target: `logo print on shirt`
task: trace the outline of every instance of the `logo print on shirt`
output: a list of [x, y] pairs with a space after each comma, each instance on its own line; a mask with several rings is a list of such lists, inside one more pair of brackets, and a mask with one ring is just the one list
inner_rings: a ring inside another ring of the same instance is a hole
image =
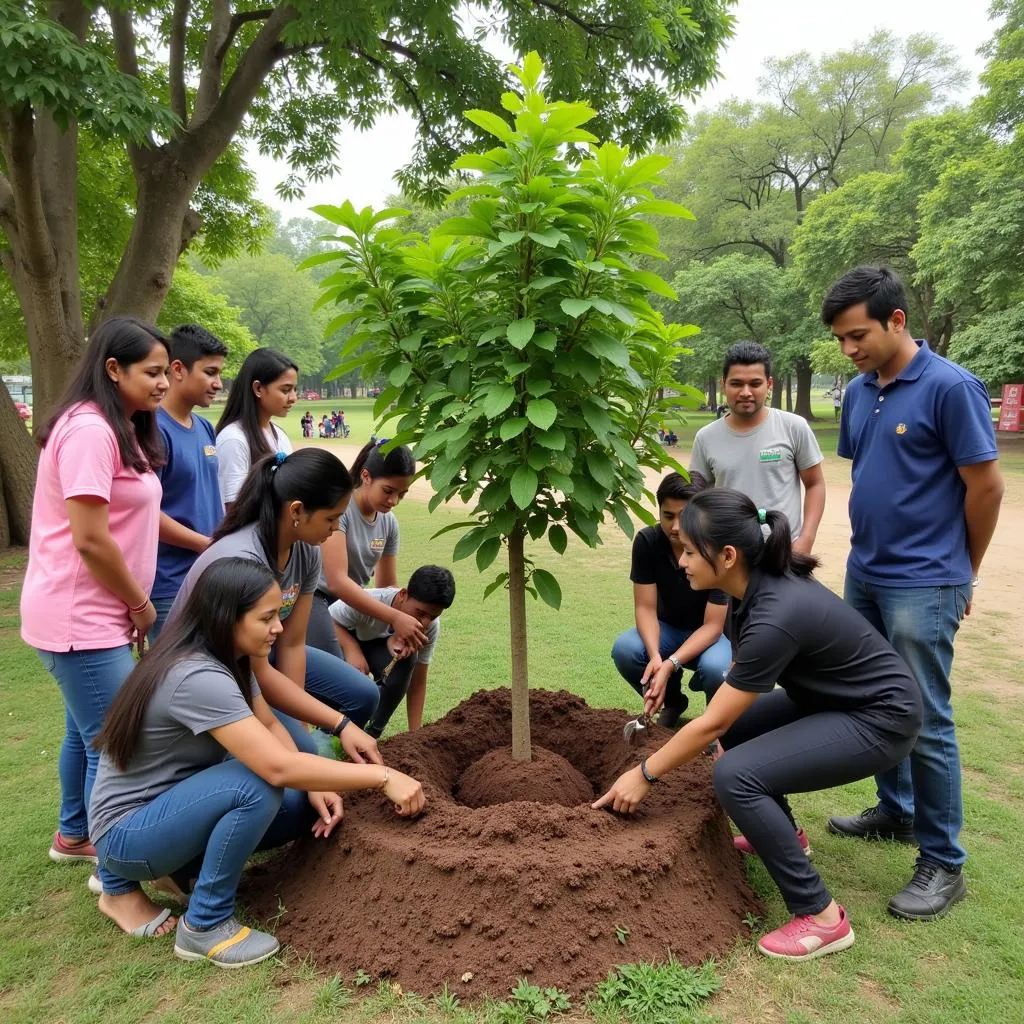
[[282, 600], [279, 612], [279, 616], [282, 621], [286, 619], [292, 610], [298, 599], [300, 588], [298, 584], [295, 584], [282, 591]]
[[897, 435], [904, 435], [907, 431], [907, 427], [905, 423], [900, 423], [896, 426], [895, 431]]
[[375, 537], [370, 540], [369, 545], [370, 551], [375, 554], [379, 554], [383, 552], [385, 545], [385, 539], [382, 537]]
[[766, 448], [759, 451], [759, 463], [765, 463], [782, 462], [782, 450], [779, 448]]
[[208, 457], [212, 457], [216, 456], [216, 445], [204, 445], [204, 455]]

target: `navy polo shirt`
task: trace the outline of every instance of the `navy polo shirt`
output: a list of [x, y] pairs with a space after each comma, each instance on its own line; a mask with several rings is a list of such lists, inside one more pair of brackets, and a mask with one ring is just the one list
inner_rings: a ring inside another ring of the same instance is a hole
[[879, 388], [877, 371], [860, 375], [848, 386], [842, 409], [838, 455], [852, 460], [852, 489], [849, 506], [852, 535], [847, 571], [860, 582], [895, 587], [962, 585], [972, 580], [964, 507], [965, 489], [957, 468], [998, 458], [988, 393], [980, 380], [956, 364], [932, 352], [926, 342], [918, 341], [919, 350], [905, 369], [883, 388]]
[[[224, 512], [220, 494], [215, 432], [211, 424], [203, 417], [192, 414], [192, 428], [184, 427], [163, 410], [158, 408], [157, 423], [165, 445], [167, 462], [158, 472], [163, 490], [160, 510], [180, 523], [206, 536], [210, 536], [223, 519]], [[161, 542], [158, 547], [157, 569], [151, 596], [155, 598], [172, 598], [176, 596], [186, 575], [199, 555], [194, 551]]]

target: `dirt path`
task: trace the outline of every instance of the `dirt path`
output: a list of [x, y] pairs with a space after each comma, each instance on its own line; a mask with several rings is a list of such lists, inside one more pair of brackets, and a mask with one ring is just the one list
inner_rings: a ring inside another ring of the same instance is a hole
[[[997, 530], [987, 555], [973, 611], [962, 627], [957, 642], [961, 665], [970, 665], [970, 672], [964, 673], [966, 686], [978, 686], [998, 696], [1024, 700], [1024, 676], [1018, 658], [1024, 634], [1024, 477], [1014, 472], [1006, 477], [1006, 489]], [[849, 550], [850, 525], [847, 510], [850, 492], [848, 463], [835, 457], [826, 457], [825, 470], [828, 491], [825, 511], [814, 549], [823, 562], [819, 578], [841, 593], [846, 558]], [[354, 459], [359, 447], [336, 442], [328, 442], [329, 447], [349, 466]], [[428, 482], [419, 478], [408, 492], [411, 499], [426, 501], [434, 494]], [[676, 456], [683, 465], [688, 463], [689, 451], [681, 450]], [[649, 474], [647, 482], [652, 491], [657, 485], [657, 474]]]

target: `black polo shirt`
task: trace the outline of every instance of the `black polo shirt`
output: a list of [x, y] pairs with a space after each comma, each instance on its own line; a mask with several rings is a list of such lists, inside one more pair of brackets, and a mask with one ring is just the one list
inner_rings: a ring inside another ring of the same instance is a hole
[[691, 587], [685, 573], [681, 570], [668, 538], [659, 526], [650, 526], [640, 530], [634, 537], [630, 578], [634, 584], [657, 586], [657, 615], [659, 620], [681, 630], [693, 631], [703, 625], [707, 603], [725, 605], [729, 599], [720, 590], [694, 591]]
[[794, 701], [817, 710], [851, 711], [872, 708], [907, 725], [921, 722], [922, 709], [919, 687], [902, 658], [863, 616], [815, 579], [763, 574], [754, 569], [743, 602], [732, 601], [725, 631], [732, 644], [735, 661], [725, 680], [736, 689], [749, 692], [769, 692], [777, 682]]

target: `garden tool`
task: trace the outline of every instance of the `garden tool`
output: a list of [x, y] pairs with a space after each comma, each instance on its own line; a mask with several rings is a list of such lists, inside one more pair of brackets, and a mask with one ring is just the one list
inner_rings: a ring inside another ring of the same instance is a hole
[[623, 739], [628, 744], [633, 745], [643, 739], [643, 735], [651, 724], [650, 714], [649, 716], [646, 711], [646, 699], [649, 685], [645, 684], [642, 693], [645, 703], [645, 708], [637, 718], [633, 719], [626, 723], [623, 730]]
[[400, 659], [399, 655], [396, 654], [382, 671], [379, 677], [375, 681], [378, 686], [383, 686], [387, 681], [391, 673]]

